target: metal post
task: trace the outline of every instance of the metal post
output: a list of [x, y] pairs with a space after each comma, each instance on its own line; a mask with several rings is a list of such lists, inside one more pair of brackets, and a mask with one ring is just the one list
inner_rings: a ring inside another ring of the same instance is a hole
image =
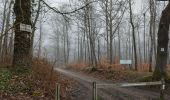
[[56, 85], [56, 89], [55, 100], [60, 100], [60, 84], [57, 83]]
[[97, 100], [97, 86], [96, 82], [93, 82], [93, 100]]
[[164, 97], [165, 84], [165, 79], [163, 78], [162, 77], [161, 82], [162, 82], [160, 94], [160, 98], [161, 100], [165, 100]]

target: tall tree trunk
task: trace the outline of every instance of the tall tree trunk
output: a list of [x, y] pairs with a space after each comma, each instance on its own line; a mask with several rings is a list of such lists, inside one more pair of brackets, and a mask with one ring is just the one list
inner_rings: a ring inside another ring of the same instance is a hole
[[57, 58], [59, 61], [60, 57], [60, 38], [61, 38], [58, 30], [57, 32]]
[[69, 56], [70, 50], [69, 41], [69, 37], [68, 33], [69, 29], [68, 30], [69, 24], [70, 23], [66, 21], [65, 23], [66, 33], [66, 48], [67, 46], [66, 51], [67, 51], [66, 54], [67, 54], [66, 57], [66, 63], [70, 62], [69, 61]]
[[[87, 49], [86, 46], [87, 48], [86, 44], [87, 46], [86, 41], [86, 31], [84, 30], [83, 38], [84, 50], [84, 63], [88, 63], [86, 62], [87, 60], [87, 55], [86, 57], [87, 52], [86, 54]], [[85, 19], [84, 18], [84, 20], [85, 20]], [[85, 23], [84, 22], [84, 24], [85, 24]]]
[[146, 62], [146, 35], [145, 28], [146, 18], [146, 14], [145, 13], [143, 14], [144, 18], [144, 37], [142, 38], [144, 38], [143, 42], [144, 44], [144, 48], [143, 46], [144, 50], [143, 52], [145, 53], [143, 53], [144, 55], [143, 59], [145, 64]]
[[128, 45], [129, 50], [128, 55], [128, 59], [131, 59], [132, 54], [131, 51], [132, 53], [131, 47], [132, 43], [131, 42], [131, 34], [130, 23], [128, 26], [128, 31], [129, 35], [128, 33], [129, 37], [129, 42], [128, 40], [129, 44], [129, 47]]
[[38, 3], [38, 8], [35, 19], [32, 26], [33, 28], [32, 29], [31, 42], [31, 50], [30, 48], [31, 58], [33, 56], [34, 46], [33, 48], [34, 41], [34, 37], [36, 29], [36, 27], [35, 27], [39, 17], [41, 8], [41, 0], [39, 0]]
[[[8, 49], [9, 47], [9, 52], [11, 59], [11, 63], [13, 58], [12, 56], [13, 56], [14, 43], [14, 30], [12, 30], [12, 32], [10, 36], [9, 44]], [[14, 14], [12, 15], [13, 17], [12, 23], [14, 24], [15, 20], [14, 18]]]
[[2, 56], [3, 52], [2, 54], [3, 47], [2, 42], [3, 44], [2, 40], [3, 42], [3, 37], [4, 33], [3, 35], [4, 32], [6, 19], [6, 11], [8, 0], [6, 0], [4, 6], [3, 11], [4, 9], [3, 13], [3, 17], [2, 28], [0, 34], [0, 62], [1, 62], [3, 58]]
[[142, 59], [141, 46], [141, 42], [139, 41], [141, 41], [140, 37], [140, 33], [139, 26], [138, 27], [138, 44], [139, 56], [139, 60], [138, 64], [139, 62], [142, 63]]
[[121, 59], [121, 41], [120, 30], [120, 26], [118, 26], [118, 35], [119, 47], [119, 59]]
[[168, 3], [167, 7], [162, 11], [162, 15], [160, 20], [158, 34], [158, 39], [157, 54], [155, 70], [154, 69], [153, 78], [156, 79], [160, 79], [161, 77], [165, 77], [166, 75], [166, 71], [167, 59], [168, 49], [169, 33], [170, 16], [170, 3]]
[[89, 39], [91, 55], [91, 63], [93, 67], [93, 69], [96, 69], [97, 65], [97, 60], [95, 52], [95, 31], [94, 30], [96, 29], [92, 28], [95, 26], [93, 26], [94, 24], [92, 18], [93, 9], [91, 5], [90, 4], [87, 8], [87, 18], [88, 32], [89, 38], [88, 36]]
[[[110, 53], [109, 51], [110, 57], [110, 64], [114, 63], [113, 62], [113, 24], [112, 20], [113, 22], [112, 13], [112, 0], [110, 0], [110, 7], [109, 12], [110, 10], [109, 15], [109, 20], [110, 18], [109, 24], [110, 22], [109, 26], [110, 32], [110, 36], [109, 41], [110, 39]], [[116, 49], [116, 48], [115, 47], [115, 49]]]
[[7, 60], [8, 52], [9, 51], [8, 48], [8, 41], [9, 33], [8, 35], [10, 21], [11, 10], [13, 1], [10, 1], [9, 8], [8, 7], [9, 10], [7, 14], [6, 22], [5, 29], [4, 35], [5, 33], [3, 43], [2, 55], [2, 58], [4, 62]]
[[132, 28], [132, 32], [133, 42], [134, 54], [135, 66], [135, 70], [137, 70], [137, 58], [136, 45], [135, 32], [135, 27], [133, 21], [133, 15], [132, 11], [132, 7], [131, 3], [132, 5], [131, 0], [129, 0], [130, 14], [130, 21]]
[[154, 44], [154, 40], [153, 37], [154, 39], [153, 35], [154, 33], [153, 34], [154, 24], [154, 1], [152, 0], [150, 0], [150, 38], [151, 44], [150, 49], [149, 62], [149, 72], [152, 72], [152, 63], [153, 59], [152, 61], [153, 55], [153, 49], [154, 51], [153, 47], [154, 49], [154, 45], [153, 42]]
[[153, 12], [153, 48], [154, 52], [153, 50], [154, 54], [153, 52], [154, 56], [154, 61], [153, 59], [154, 63], [153, 63], [155, 66], [156, 55], [156, 51], [157, 53], [156, 48], [156, 15], [157, 17], [156, 12], [156, 4], [154, 0], [153, 3], [154, 1], [153, 8], [154, 12], [153, 10], [154, 14]]
[[109, 58], [110, 60], [110, 56], [109, 45], [109, 27], [108, 29], [109, 25], [108, 26], [109, 21], [108, 10], [108, 0], [104, 0], [106, 1], [105, 4], [105, 8], [106, 6], [105, 10], [106, 24], [106, 37], [107, 47], [106, 45], [107, 49], [107, 60], [109, 60], [110, 62]]
[[31, 60], [30, 50], [31, 46], [31, 32], [25, 31], [20, 30], [20, 25], [21, 23], [24, 24], [31, 26], [31, 0], [15, 0], [14, 11], [14, 12], [16, 16], [16, 20], [14, 24], [15, 28], [15, 32], [14, 49], [13, 62], [13, 66], [14, 70], [18, 71], [17, 72], [21, 71], [25, 71], [29, 69], [30, 68]]
[[98, 38], [98, 61], [100, 64], [100, 38]]
[[152, 28], [152, 21], [150, 21], [150, 32], [151, 44], [150, 48], [149, 61], [149, 72], [152, 72], [152, 63], [153, 49], [153, 41]]
[[[63, 26], [63, 36], [64, 36], [63, 38], [65, 39], [63, 41], [64, 42], [64, 63], [67, 64], [67, 54], [66, 54], [66, 29], [65, 26]], [[64, 24], [65, 25], [65, 24]]]
[[42, 22], [43, 18], [42, 20], [43, 16], [42, 18], [42, 11], [41, 13], [41, 17], [39, 25], [40, 30], [39, 35], [40, 33], [39, 37], [39, 41], [38, 52], [38, 58], [41, 58], [41, 53], [42, 49], [41, 51], [42, 45], [42, 33], [43, 35], [42, 31], [43, 27]]

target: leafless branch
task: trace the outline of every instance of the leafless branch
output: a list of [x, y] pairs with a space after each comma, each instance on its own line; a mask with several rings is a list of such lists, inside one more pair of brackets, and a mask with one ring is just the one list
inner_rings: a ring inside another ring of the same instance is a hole
[[71, 14], [83, 9], [89, 5], [95, 2], [96, 2], [98, 1], [94, 1], [90, 2], [83, 6], [79, 8], [72, 11], [66, 12], [62, 12], [57, 9], [54, 7], [52, 7], [43, 0], [41, 0], [47, 7], [55, 12], [60, 14], [63, 15]]

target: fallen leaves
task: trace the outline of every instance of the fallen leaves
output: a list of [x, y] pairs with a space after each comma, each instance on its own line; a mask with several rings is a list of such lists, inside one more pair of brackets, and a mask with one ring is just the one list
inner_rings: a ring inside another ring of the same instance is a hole
[[[36, 59], [33, 64], [32, 71], [33, 72], [23, 74], [21, 75], [12, 75], [12, 77], [9, 77], [7, 76], [11, 74], [9, 73], [0, 73], [0, 87], [3, 86], [5, 87], [0, 88], [0, 100], [54, 100], [55, 96], [56, 83], [62, 84], [61, 85], [61, 96], [62, 100], [68, 100], [69, 97], [68, 92], [71, 92], [69, 91], [70, 86], [68, 85], [71, 85], [70, 80], [65, 79], [61, 79], [64, 77], [62, 77], [57, 73], [55, 71], [51, 71], [53, 66], [49, 63], [47, 61], [41, 60]], [[9, 71], [8, 69], [5, 70]], [[4, 82], [3, 84], [1, 83]], [[54, 74], [51, 74], [52, 73]]]

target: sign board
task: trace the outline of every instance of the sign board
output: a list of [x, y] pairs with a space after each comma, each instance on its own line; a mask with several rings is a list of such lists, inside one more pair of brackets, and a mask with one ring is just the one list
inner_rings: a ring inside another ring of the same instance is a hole
[[120, 64], [132, 64], [132, 60], [120, 60]]
[[161, 48], [161, 52], [164, 52], [166, 50], [163, 48]]
[[20, 31], [32, 32], [32, 30], [31, 25], [23, 24], [21, 22], [20, 27]]

